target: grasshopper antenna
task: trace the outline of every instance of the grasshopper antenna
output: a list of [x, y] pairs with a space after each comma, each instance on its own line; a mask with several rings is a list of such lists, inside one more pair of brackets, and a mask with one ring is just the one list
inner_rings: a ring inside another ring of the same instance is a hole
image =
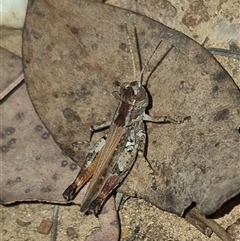
[[[148, 60], [146, 64], [142, 67], [141, 55], [139, 42], [138, 40], [138, 36], [136, 27], [135, 26], [134, 31], [135, 37], [137, 49], [139, 62], [140, 68], [141, 72], [140, 70], [139, 79], [139, 87], [143, 86], [142, 85], [143, 79], [143, 74], [146, 68], [158, 49], [162, 42], [162, 40], [160, 40], [160, 41], [155, 48]], [[147, 78], [148, 81], [149, 77], [149, 75]], [[155, 68], [154, 69], [155, 71]], [[147, 85], [147, 82], [146, 83]]]
[[[134, 28], [134, 32], [137, 50], [139, 63], [140, 69], [139, 79], [138, 83], [140, 88], [143, 84], [143, 74], [146, 69], [146, 68], [150, 62], [163, 41], [161, 39], [150, 56], [146, 64], [142, 67], [141, 55], [140, 48], [139, 44], [137, 30], [135, 26]], [[128, 43], [132, 61], [133, 69], [134, 80], [136, 80], [136, 68], [131, 41], [128, 28], [127, 25], [126, 21], [125, 23], [125, 27], [127, 36]], [[157, 68], [163, 60], [168, 54], [172, 49], [174, 47], [172, 44], [171, 46], [165, 53], [152, 70], [147, 77], [145, 85], [147, 85], [148, 81], [153, 73]]]
[[[140, 67], [141, 73], [140, 71], [139, 78], [139, 87], [143, 85], [142, 83], [143, 81], [143, 74], [146, 68], [152, 59], [158, 49], [162, 43], [162, 40], [159, 41], [159, 42], [150, 56], [146, 64], [142, 67], [141, 56], [140, 48], [138, 39], [137, 30], [135, 26], [134, 30], [136, 42], [137, 49], [138, 51], [138, 55]], [[147, 78], [146, 77], [146, 81], [145, 85], [147, 85], [149, 79], [153, 73], [162, 61], [168, 54], [171, 50], [172, 50], [173, 46], [172, 44], [171, 46], [162, 57], [158, 62], [156, 65], [149, 74]]]
[[133, 78], [135, 81], [136, 77], [136, 68], [135, 61], [134, 57], [133, 52], [131, 41], [128, 28], [127, 25], [126, 21], [125, 24], [125, 26], [128, 43], [129, 49], [131, 55], [133, 70]]
[[[143, 72], [145, 68], [145, 65], [143, 69], [142, 66], [141, 55], [140, 50], [138, 38], [137, 31], [136, 27], [134, 27], [134, 33], [136, 44], [137, 51], [138, 55], [138, 58], [140, 70], [139, 82], [139, 87], [143, 86], [142, 85]], [[133, 53], [133, 50], [130, 37], [128, 28], [126, 23], [125, 21], [125, 25], [127, 37], [129, 48], [129, 49], [131, 56], [132, 61], [133, 69], [134, 78], [132, 79], [136, 80], [136, 68], [135, 61]]]
[[[146, 79], [146, 82], [145, 84], [146, 86], [151, 76], [154, 72], [164, 59], [169, 53], [172, 50], [174, 46], [172, 44], [171, 46], [160, 59], [155, 66], [151, 71]], [[147, 64], [149, 63], [157, 49], [158, 49], [162, 42], [162, 39], [156, 47], [153, 53], [147, 62]], [[146, 66], [145, 64], [144, 68]]]
[[134, 31], [135, 38], [137, 50], [139, 63], [140, 70], [139, 83], [139, 87], [143, 86], [142, 85], [143, 76], [143, 72], [145, 68], [145, 67], [146, 66], [142, 67], [142, 61], [140, 47], [138, 39], [137, 30], [135, 26]]
[[[160, 45], [161, 45], [162, 41], [161, 39], [160, 42], [159, 42], [150, 56], [147, 62], [141, 70], [139, 78], [142, 83], [143, 75], [143, 74], [146, 68], [156, 52]], [[150, 71], [152, 72], [149, 74], [150, 76], [153, 71]], [[149, 77], [149, 75], [147, 78], [148, 81]], [[147, 85], [147, 80], [146, 83]], [[137, 35], [137, 32], [136, 33]]]

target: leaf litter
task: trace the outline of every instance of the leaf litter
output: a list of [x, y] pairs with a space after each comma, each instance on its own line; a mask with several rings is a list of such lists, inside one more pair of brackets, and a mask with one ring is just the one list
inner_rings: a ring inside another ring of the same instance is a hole
[[[148, 88], [152, 98], [152, 108], [148, 111], [152, 116], [169, 115], [174, 118], [191, 117], [188, 122], [180, 125], [163, 125], [147, 124], [148, 134], [147, 158], [157, 174], [153, 177], [143, 170], [145, 163], [138, 159], [131, 173], [120, 189], [130, 195], [134, 193], [164, 210], [182, 215], [185, 209], [193, 202], [197, 203], [202, 214], [210, 214], [216, 211], [225, 201], [239, 193], [239, 164], [238, 160], [239, 150], [239, 90], [227, 73], [205, 49], [184, 35], [150, 19], [130, 12], [108, 6], [83, 1], [71, 7], [64, 1], [61, 5], [53, 1], [37, 1], [29, 7], [24, 34], [24, 63], [26, 80], [30, 97], [39, 116], [63, 151], [79, 164], [83, 161], [87, 146], [73, 147], [72, 143], [85, 140], [88, 134], [88, 126], [111, 119], [117, 104], [112, 101], [111, 93], [116, 89], [116, 84], [123, 81], [132, 81], [132, 71], [130, 54], [128, 52], [127, 41], [123, 27], [125, 20], [130, 28], [136, 27], [140, 44], [142, 62], [145, 63], [160, 38], [164, 40], [157, 57], [160, 58], [170, 46], [175, 46], [158, 67], [149, 80]], [[43, 197], [42, 193], [31, 196], [32, 200], [41, 200], [59, 203], [63, 202], [61, 195], [64, 185], [58, 185], [55, 191], [58, 195]], [[25, 196], [15, 191], [16, 196], [8, 201], [3, 193], [2, 203], [26, 200]], [[76, 175], [65, 171], [66, 179], [63, 172], [58, 171], [65, 183]], [[53, 194], [52, 183], [48, 181], [47, 194]], [[105, 17], [100, 21], [94, 21], [96, 15]], [[49, 165], [45, 170], [53, 170]], [[44, 21], [38, 21], [40, 17]]]

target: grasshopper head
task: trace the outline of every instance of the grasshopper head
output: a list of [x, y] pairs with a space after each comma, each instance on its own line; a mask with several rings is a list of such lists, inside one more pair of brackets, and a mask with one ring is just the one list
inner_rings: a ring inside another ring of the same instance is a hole
[[134, 106], [134, 108], [144, 109], [148, 106], [149, 102], [148, 94], [147, 94], [146, 90], [139, 81], [134, 81], [132, 82], [126, 82], [121, 85], [120, 94], [122, 100], [133, 106]]

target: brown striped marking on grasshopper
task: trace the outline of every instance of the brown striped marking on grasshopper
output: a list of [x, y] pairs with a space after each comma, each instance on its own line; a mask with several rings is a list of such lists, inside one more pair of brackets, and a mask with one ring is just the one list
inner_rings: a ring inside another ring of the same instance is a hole
[[[161, 44], [161, 41], [155, 49], [140, 74], [139, 81], [126, 82], [121, 85], [119, 93], [117, 92], [113, 92], [114, 97], [119, 101], [119, 103], [114, 116], [110, 125], [108, 134], [99, 140], [94, 146], [87, 156], [85, 161], [79, 173], [73, 183], [64, 191], [63, 196], [67, 201], [73, 200], [82, 187], [91, 179], [80, 209], [83, 212], [93, 213], [97, 216], [101, 211], [102, 207], [106, 200], [110, 195], [123, 181], [136, 161], [138, 155], [144, 153], [146, 141], [146, 136], [145, 121], [156, 122], [168, 122], [181, 123], [164, 116], [157, 120], [153, 120], [150, 116], [145, 113], [146, 109], [149, 104], [149, 97], [145, 88], [142, 84], [142, 77], [145, 66], [148, 64], [154, 54]], [[157, 64], [159, 64], [166, 55], [171, 51], [172, 47], [171, 47]], [[136, 30], [135, 31], [136, 42], [137, 41]], [[133, 59], [134, 70], [135, 71], [134, 59]], [[129, 42], [131, 54], [131, 44]], [[127, 34], [128, 34], [127, 26], [126, 28]], [[135, 75], [134, 71], [134, 79], [136, 79]], [[97, 129], [93, 127], [93, 131]]]

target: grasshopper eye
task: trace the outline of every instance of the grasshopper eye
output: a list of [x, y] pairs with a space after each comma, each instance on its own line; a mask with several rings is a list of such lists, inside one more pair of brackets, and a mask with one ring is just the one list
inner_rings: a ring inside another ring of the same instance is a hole
[[139, 101], [140, 101], [146, 98], [146, 94], [147, 95], [145, 90], [144, 87], [139, 87], [141, 88], [138, 88], [136, 95], [136, 100]]
[[136, 101], [140, 101], [146, 98], [146, 94], [147, 95], [145, 90], [143, 86], [141, 84], [139, 87], [139, 83], [141, 82], [137, 81], [135, 81], [131, 83], [131, 86], [133, 90], [135, 98]]

